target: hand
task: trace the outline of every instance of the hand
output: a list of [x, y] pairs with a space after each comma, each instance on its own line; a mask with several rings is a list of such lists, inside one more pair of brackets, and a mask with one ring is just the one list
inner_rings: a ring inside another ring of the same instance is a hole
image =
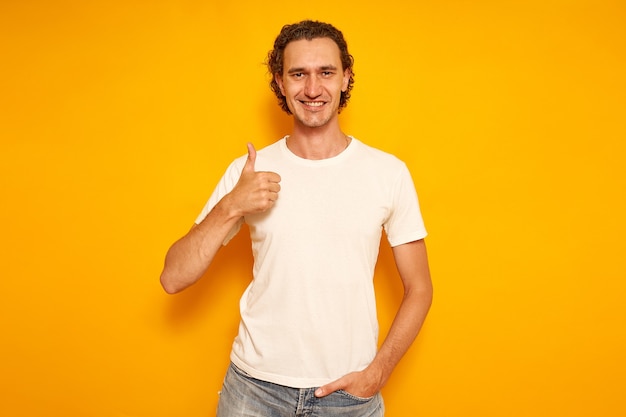
[[230, 198], [232, 203], [242, 216], [250, 214], [265, 212], [273, 206], [278, 197], [278, 193], [280, 189], [279, 183], [281, 179], [277, 173], [271, 172], [255, 172], [256, 151], [252, 143], [248, 143], [248, 156], [237, 184], [231, 192]]
[[378, 393], [384, 384], [381, 377], [375, 375], [375, 374], [371, 369], [367, 368], [365, 370], [357, 372], [350, 373], [336, 380], [317, 389], [315, 392], [315, 397], [324, 397], [339, 390], [343, 390], [355, 396], [362, 398], [369, 398]]

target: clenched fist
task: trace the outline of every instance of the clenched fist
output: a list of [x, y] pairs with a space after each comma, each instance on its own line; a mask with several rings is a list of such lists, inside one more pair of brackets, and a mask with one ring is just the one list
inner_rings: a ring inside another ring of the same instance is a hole
[[252, 143], [247, 143], [248, 157], [244, 166], [240, 177], [236, 185], [231, 192], [230, 197], [234, 206], [243, 216], [251, 214], [265, 212], [273, 206], [278, 197], [280, 186], [281, 177], [275, 172], [255, 172], [256, 151]]

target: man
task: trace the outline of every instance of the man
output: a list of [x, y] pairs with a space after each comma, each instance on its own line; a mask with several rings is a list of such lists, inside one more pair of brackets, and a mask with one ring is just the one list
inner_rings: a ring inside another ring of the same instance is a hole
[[[273, 78], [271, 85], [283, 109], [294, 117], [292, 133], [258, 152], [248, 143], [248, 154], [233, 161], [190, 231], [169, 249], [160, 282], [168, 293], [177, 293], [197, 281], [205, 272], [219, 248], [235, 235], [244, 221], [249, 225], [254, 257], [253, 279], [241, 298], [241, 325], [231, 351], [231, 365], [227, 373], [218, 407], [218, 417], [245, 416], [382, 416], [385, 409], [379, 392], [418, 333], [430, 307], [432, 290], [424, 239], [426, 235], [413, 183], [405, 164], [393, 156], [370, 147], [341, 131], [338, 114], [348, 101], [353, 83], [353, 61], [341, 32], [327, 23], [305, 21], [283, 27], [267, 60]], [[383, 228], [392, 247], [396, 264], [404, 287], [404, 297], [384, 343], [377, 349], [378, 326], [376, 317], [373, 278]]]

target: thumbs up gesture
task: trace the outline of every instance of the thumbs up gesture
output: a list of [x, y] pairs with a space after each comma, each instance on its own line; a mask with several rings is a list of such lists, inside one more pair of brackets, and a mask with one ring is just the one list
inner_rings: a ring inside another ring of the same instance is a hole
[[248, 143], [248, 157], [244, 166], [238, 182], [231, 192], [231, 196], [232, 202], [241, 214], [243, 216], [250, 214], [265, 212], [273, 206], [278, 197], [278, 193], [280, 190], [280, 176], [276, 173], [263, 171], [259, 172], [255, 171], [256, 151], [252, 143]]

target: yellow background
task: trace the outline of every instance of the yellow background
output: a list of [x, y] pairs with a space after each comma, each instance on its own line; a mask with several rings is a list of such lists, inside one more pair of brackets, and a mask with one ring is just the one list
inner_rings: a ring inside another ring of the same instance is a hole
[[[247, 140], [261, 148], [285, 134], [291, 119], [282, 114], [268, 88], [263, 60], [281, 26], [307, 17], [330, 21], [344, 31], [356, 60], [353, 99], [341, 117], [346, 132], [405, 159], [416, 181], [426, 223], [436, 301], [422, 333], [384, 390], [389, 416], [622, 416], [626, 414], [626, 301], [625, 221], [626, 203], [626, 5], [621, 1], [464, 1], [460, 0], [363, 2], [143, 1], [0, 1], [0, 161], [1, 279], [0, 414], [4, 416], [159, 417], [212, 415], [238, 320], [237, 300], [246, 283], [251, 263], [248, 238], [242, 233], [221, 252], [208, 274], [198, 285], [175, 297], [164, 294], [157, 281], [168, 245], [188, 230], [229, 161], [244, 153]], [[390, 322], [401, 291], [388, 247], [383, 243], [376, 278], [383, 335]]]

